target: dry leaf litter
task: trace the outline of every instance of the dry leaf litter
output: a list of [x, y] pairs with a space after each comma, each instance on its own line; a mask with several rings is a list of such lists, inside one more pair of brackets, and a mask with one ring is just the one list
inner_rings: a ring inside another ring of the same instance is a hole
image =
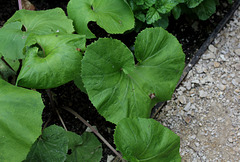
[[158, 116], [158, 120], [165, 126], [169, 128], [180, 136], [181, 141], [180, 152], [183, 161], [240, 161], [240, 7], [235, 13], [232, 19], [218, 35], [198, 62], [189, 73], [174, 94], [172, 100], [168, 102], [161, 112]]

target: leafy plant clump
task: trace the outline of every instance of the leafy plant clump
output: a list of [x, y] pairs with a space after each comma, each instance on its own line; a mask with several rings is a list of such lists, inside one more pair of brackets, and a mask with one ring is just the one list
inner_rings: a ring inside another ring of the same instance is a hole
[[[171, 14], [173, 15], [175, 19], [177, 19], [183, 14], [195, 15], [195, 16], [201, 20], [207, 20], [210, 16], [216, 12], [216, 7], [219, 3], [219, 0], [160, 0], [162, 1], [156, 0], [127, 0], [127, 1], [131, 7], [134, 13], [134, 15], [137, 21], [137, 25], [136, 30], [138, 30], [143, 27], [147, 25], [152, 25], [150, 26], [158, 27], [160, 26], [164, 28], [167, 28], [168, 24], [168, 18]], [[232, 0], [228, 0], [229, 3], [232, 3]]]
[[[115, 145], [125, 160], [134, 161], [182, 161], [179, 153], [180, 141], [178, 136], [153, 119], [149, 119], [151, 108], [158, 102], [170, 99], [183, 70], [185, 57], [180, 44], [175, 37], [162, 28], [148, 28], [139, 33], [135, 42], [135, 49], [133, 53], [121, 41], [110, 38], [100, 38], [86, 47], [86, 40], [96, 36], [87, 28], [88, 21], [94, 21], [108, 32], [121, 34], [134, 27], [134, 15], [128, 4], [122, 0], [111, 1], [107, 0], [102, 1], [92, 0], [71, 0], [67, 7], [69, 18], [64, 14], [63, 10], [59, 8], [43, 11], [35, 11], [19, 10], [8, 20], [0, 30], [0, 106], [0, 161], [60, 161], [100, 161], [102, 154], [101, 144], [93, 134], [85, 132], [81, 136], [54, 125], [45, 128], [41, 119], [44, 106], [42, 101], [41, 94], [33, 89], [46, 89], [51, 99], [51, 88], [57, 87], [73, 80], [78, 87], [88, 95], [91, 101], [101, 115], [117, 126], [114, 135]], [[91, 128], [91, 126], [75, 112], [69, 108], [58, 107], [67, 110], [73, 114]], [[108, 145], [97, 131], [93, 129], [94, 133]], [[115, 154], [120, 157], [122, 156], [115, 150]]]

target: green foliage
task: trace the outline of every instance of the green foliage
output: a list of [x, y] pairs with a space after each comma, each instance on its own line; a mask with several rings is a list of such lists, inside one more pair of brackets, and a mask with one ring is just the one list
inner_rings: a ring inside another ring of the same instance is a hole
[[[154, 28], [144, 30], [137, 36], [135, 44], [135, 56], [138, 62], [135, 66], [133, 55], [129, 49], [123, 44], [120, 41], [107, 38], [101, 39], [90, 45], [88, 47], [82, 62], [82, 76], [84, 85], [91, 101], [98, 110], [100, 114], [104, 116], [109, 121], [116, 123], [126, 117], [149, 117], [151, 108], [158, 102], [170, 99], [184, 67], [184, 54], [177, 39], [162, 28]], [[156, 95], [154, 99], [148, 96], [152, 94]]]
[[[86, 38], [92, 38], [96, 36], [86, 27], [90, 21], [94, 21], [108, 32], [113, 34], [122, 33], [133, 28], [134, 24], [133, 13], [125, 0], [71, 0], [67, 8], [69, 16], [73, 21], [67, 18], [63, 11], [59, 8], [43, 11], [32, 11], [20, 10], [15, 13], [0, 30], [0, 77], [6, 80], [20, 70], [15, 85], [29, 88], [40, 89], [54, 88], [73, 80], [80, 89], [88, 94], [89, 98], [103, 116], [110, 121], [118, 124], [115, 135], [116, 144], [126, 159], [136, 161], [147, 158], [153, 161], [160, 158], [166, 161], [180, 159], [178, 151], [179, 147], [179, 137], [151, 119], [143, 119], [138, 117], [148, 118], [152, 107], [158, 102], [170, 99], [184, 67], [184, 54], [178, 40], [162, 28], [149, 28], [141, 32], [136, 38], [134, 55], [121, 41], [108, 38], [102, 38], [88, 46], [85, 53]], [[1, 79], [0, 84], [0, 161], [40, 161], [66, 161], [71, 162], [100, 161], [102, 154], [101, 144], [94, 135], [87, 133], [80, 136], [71, 132], [67, 132], [58, 126], [51, 126], [45, 129], [41, 136], [41, 115], [44, 106], [39, 93], [11, 85]], [[167, 26], [169, 13], [175, 8], [175, 18], [179, 17], [181, 10], [177, 5], [183, 0], [130, 0], [129, 4], [134, 10], [135, 16], [141, 21], [154, 26]], [[74, 30], [72, 23], [79, 34], [73, 34]], [[134, 126], [133, 133], [128, 129]], [[131, 138], [125, 140], [129, 134]], [[155, 138], [160, 134], [162, 138]], [[21, 67], [18, 60], [22, 61]], [[124, 134], [126, 128], [127, 136]]]
[[96, 21], [96, 22], [101, 28], [105, 29], [108, 33], [115, 34], [121, 34], [128, 30], [132, 29], [134, 26], [134, 17], [132, 12], [130, 8], [127, 3], [123, 0], [100, 0], [102, 1], [96, 0], [70, 0], [67, 9], [69, 17], [74, 21], [74, 25], [76, 29], [76, 31], [80, 34], [85, 34], [87, 38], [95, 38], [95, 35], [88, 29], [87, 24], [91, 21]]
[[165, 162], [176, 161], [181, 162], [181, 157], [179, 153], [180, 143], [180, 137], [175, 134], [167, 128], [163, 126], [158, 122], [152, 119], [134, 118], [135, 119], [125, 118], [119, 122], [115, 130], [114, 139], [117, 149], [123, 154], [123, 158], [132, 162], [146, 161], [147, 162], [157, 162], [161, 161]]
[[[92, 162], [96, 162], [101, 160], [102, 156], [102, 145], [95, 136], [91, 133], [86, 132], [81, 136], [81, 140], [80, 140], [79, 136], [71, 132], [68, 133], [71, 133], [71, 139], [69, 136], [69, 149], [71, 149], [71, 155], [68, 155], [67, 158], [66, 162], [88, 162], [86, 161]], [[76, 140], [77, 139], [79, 140]]]
[[160, 26], [166, 28], [168, 25], [168, 16], [172, 9], [178, 5], [179, 4], [185, 2], [182, 0], [160, 0], [162, 1], [157, 0], [153, 0], [149, 1], [145, 0], [140, 1], [134, 0], [127, 0], [127, 1], [131, 7], [134, 13], [135, 18], [140, 21], [147, 24], [156, 24], [153, 26]]
[[42, 89], [46, 89], [56, 87], [66, 83], [74, 79], [75, 79], [76, 74], [80, 73], [82, 55], [77, 49], [77, 48], [81, 49], [85, 48], [85, 36], [76, 35], [72, 34], [61, 34], [63, 35], [55, 34], [48, 35], [31, 35], [26, 43], [26, 57], [23, 62], [23, 65], [17, 80], [18, 85], [30, 88]]
[[45, 129], [44, 129], [43, 133], [35, 142], [32, 146], [30, 152], [29, 152], [25, 161], [30, 162], [36, 162], [34, 161], [43, 162], [65, 162], [63, 161], [70, 162], [82, 162], [91, 161], [96, 162], [101, 160], [102, 154], [102, 148], [101, 144], [98, 140], [93, 134], [85, 132], [82, 136], [80, 136], [72, 132], [66, 131], [62, 128], [56, 125], [52, 125]]
[[[160, 26], [164, 28], [168, 27], [168, 16], [173, 15], [175, 19], [179, 18], [181, 14], [191, 14], [195, 15], [201, 20], [207, 20], [210, 16], [216, 12], [216, 7], [219, 3], [218, 0], [151, 0], [150, 2], [145, 0], [140, 1], [134, 0], [127, 0], [127, 1], [131, 7], [134, 13], [135, 18], [142, 23], [135, 23], [138, 25], [138, 27], [137, 25], [135, 29], [137, 32], [141, 26], [145, 26], [141, 24], [143, 23], [156, 27]], [[228, 0], [229, 3], [232, 3], [232, 0]]]
[[37, 92], [29, 90], [14, 86], [0, 79], [0, 140], [0, 162], [13, 162], [20, 161], [24, 160], [31, 146], [37, 138], [41, 133], [42, 118], [42, 113], [44, 106], [41, 99], [41, 95]]
[[37, 162], [35, 161], [42, 162], [55, 162], [53, 161], [60, 162], [64, 162], [66, 159], [68, 148], [68, 143], [69, 141], [67, 136], [66, 135], [66, 131], [62, 128], [55, 125], [53, 125], [49, 127], [45, 129], [44, 128], [43, 134], [36, 140], [32, 146], [30, 151], [27, 156], [26, 161], [29, 162]]
[[68, 19], [65, 14], [63, 10], [59, 8], [43, 11], [38, 11], [20, 10], [15, 13], [5, 24], [0, 30], [0, 53], [6, 58], [10, 58], [13, 60], [19, 59], [23, 59], [24, 57], [22, 50], [24, 47], [27, 37], [30, 33], [34, 33], [40, 35], [54, 33], [71, 33], [74, 31], [72, 23], [72, 20]]

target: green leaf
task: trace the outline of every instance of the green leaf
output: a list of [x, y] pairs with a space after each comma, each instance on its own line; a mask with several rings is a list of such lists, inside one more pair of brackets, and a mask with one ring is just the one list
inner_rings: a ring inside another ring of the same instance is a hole
[[85, 132], [81, 137], [76, 134], [69, 132], [71, 137], [71, 139], [69, 136], [70, 142], [69, 149], [71, 149], [71, 154], [67, 156], [67, 162], [97, 162], [101, 160], [102, 156], [102, 146], [101, 144], [95, 136], [91, 133]]
[[22, 50], [23, 48], [28, 34], [25, 32], [21, 32], [22, 24], [21, 22], [12, 22], [14, 23], [5, 24], [0, 30], [0, 52], [5, 58], [9, 58], [13, 60], [18, 59], [23, 59], [24, 57]]
[[148, 7], [148, 8], [153, 6], [156, 2], [158, 0], [144, 0], [144, 5]]
[[8, 20], [6, 24], [13, 22], [21, 22], [25, 28], [26, 32], [29, 32], [41, 35], [45, 34], [56, 33], [68, 33], [70, 34], [74, 32], [74, 29], [72, 24], [72, 20], [68, 19], [64, 12], [61, 8], [57, 8], [53, 9], [39, 11], [23, 10], [19, 10]]
[[99, 113], [109, 121], [116, 123], [122, 119], [128, 117], [149, 117], [151, 108], [158, 102], [170, 99], [177, 83], [183, 71], [185, 56], [177, 39], [162, 28], [150, 28], [143, 31], [137, 36], [135, 44], [135, 56], [139, 63], [135, 65], [133, 55], [129, 49], [122, 43], [120, 41], [107, 38], [101, 39], [89, 45], [82, 61], [82, 79], [90, 100], [97, 109]]
[[155, 22], [161, 18], [160, 14], [158, 12], [155, 8], [151, 7], [147, 12], [146, 16], [146, 20], [147, 24], [151, 24]]
[[118, 123], [114, 135], [114, 141], [118, 150], [122, 153], [124, 159], [134, 162], [144, 161], [149, 162], [154, 162], [165, 161], [163, 162], [177, 161], [181, 162], [181, 157], [179, 153], [180, 143], [180, 137], [175, 134], [167, 128], [163, 126], [158, 122], [152, 119], [135, 118], [133, 119], [125, 118]]
[[194, 8], [198, 6], [198, 5], [204, 1], [205, 1], [205, 2], [209, 0], [186, 0], [186, 2], [185, 2], [189, 8]]
[[168, 15], [161, 15], [161, 19], [160, 19], [154, 23], [153, 24], [154, 27], [161, 27], [165, 29], [167, 28], [169, 24]]
[[16, 75], [16, 74], [12, 69], [7, 66], [5, 62], [1, 59], [0, 60], [0, 75], [2, 78], [2, 79], [6, 80], [11, 76]]
[[157, 1], [157, 2], [155, 6], [155, 7], [159, 13], [164, 14], [168, 13], [176, 6], [183, 1], [181, 0], [160, 0], [162, 1]]
[[113, 34], [121, 34], [128, 30], [132, 29], [134, 26], [134, 16], [130, 8], [126, 2], [122, 0], [70, 0], [67, 7], [68, 14], [70, 18], [74, 21], [74, 25], [76, 29], [76, 31], [80, 34], [85, 34], [87, 38], [95, 38], [95, 36], [88, 28], [87, 24], [91, 21], [96, 21], [97, 24], [102, 28], [106, 30], [106, 32]]
[[143, 22], [147, 21], [146, 20], [145, 14], [141, 12], [136, 12], [135, 15], [135, 17], [139, 20]]
[[65, 14], [63, 10], [59, 8], [43, 11], [39, 11], [21, 10], [17, 11], [7, 22], [0, 30], [0, 53], [2, 53], [5, 58], [9, 58], [13, 60], [25, 58], [22, 52], [27, 36], [31, 33], [39, 34], [62, 33], [71, 33], [74, 31], [72, 23], [72, 20], [68, 19]]
[[0, 140], [0, 162], [12, 162], [21, 161], [25, 159], [27, 154], [29, 151], [31, 146], [37, 138], [41, 133], [42, 117], [42, 113], [44, 106], [41, 99], [41, 95], [37, 92], [29, 90], [14, 86], [0, 79]]
[[175, 19], [177, 20], [181, 15], [181, 8], [178, 4], [178, 6], [176, 6], [172, 9], [172, 13]]
[[37, 162], [35, 161], [42, 162], [63, 162], [65, 161], [67, 157], [68, 145], [69, 140], [64, 129], [58, 126], [54, 125], [53, 125], [44, 129], [43, 133], [35, 142], [32, 146], [30, 151], [27, 156], [26, 161], [29, 162]]
[[216, 12], [216, 5], [217, 5], [215, 0], [206, 0], [204, 1], [195, 8], [191, 10], [193, 10], [196, 13], [200, 20], [207, 20], [210, 16]]
[[57, 87], [70, 81], [75, 79], [76, 75], [80, 73], [82, 55], [77, 49], [85, 48], [85, 36], [65, 34], [61, 35], [55, 34], [48, 35], [31, 35], [26, 43], [26, 57], [23, 62], [23, 66], [17, 79], [17, 84], [25, 87], [39, 89], [46, 89], [50, 88]]

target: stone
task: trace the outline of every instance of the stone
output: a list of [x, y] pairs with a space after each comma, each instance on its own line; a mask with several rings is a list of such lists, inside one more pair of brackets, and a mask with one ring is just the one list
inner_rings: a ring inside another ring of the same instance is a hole
[[190, 110], [191, 108], [191, 102], [190, 102], [184, 107], [184, 111], [186, 111], [186, 112]]
[[224, 91], [226, 89], [226, 85], [221, 84], [217, 84], [217, 86], [220, 90]]
[[240, 63], [236, 63], [238, 64], [235, 64], [235, 69], [238, 71], [240, 71]]
[[185, 104], [186, 104], [186, 97], [184, 96], [179, 96], [178, 99], [180, 103]]
[[191, 119], [189, 116], [186, 116], [182, 118], [184, 119], [184, 120], [187, 124], [190, 123]]
[[108, 155], [107, 158], [107, 162], [112, 162], [115, 157], [112, 155]]
[[240, 49], [235, 49], [234, 52], [236, 55], [240, 56]]
[[234, 79], [233, 78], [232, 83], [234, 86], [238, 86], [238, 83], [236, 79]]
[[212, 45], [209, 45], [208, 49], [213, 53], [216, 54], [217, 52], [217, 48]]
[[217, 68], [220, 66], [220, 63], [216, 62], [214, 62], [214, 67]]
[[199, 95], [202, 99], [203, 98], [208, 96], [208, 93], [202, 90], [199, 91]]
[[206, 60], [210, 59], [214, 59], [215, 57], [216, 56], [212, 53], [206, 53], [208, 54], [204, 54], [202, 57], [202, 59]]

